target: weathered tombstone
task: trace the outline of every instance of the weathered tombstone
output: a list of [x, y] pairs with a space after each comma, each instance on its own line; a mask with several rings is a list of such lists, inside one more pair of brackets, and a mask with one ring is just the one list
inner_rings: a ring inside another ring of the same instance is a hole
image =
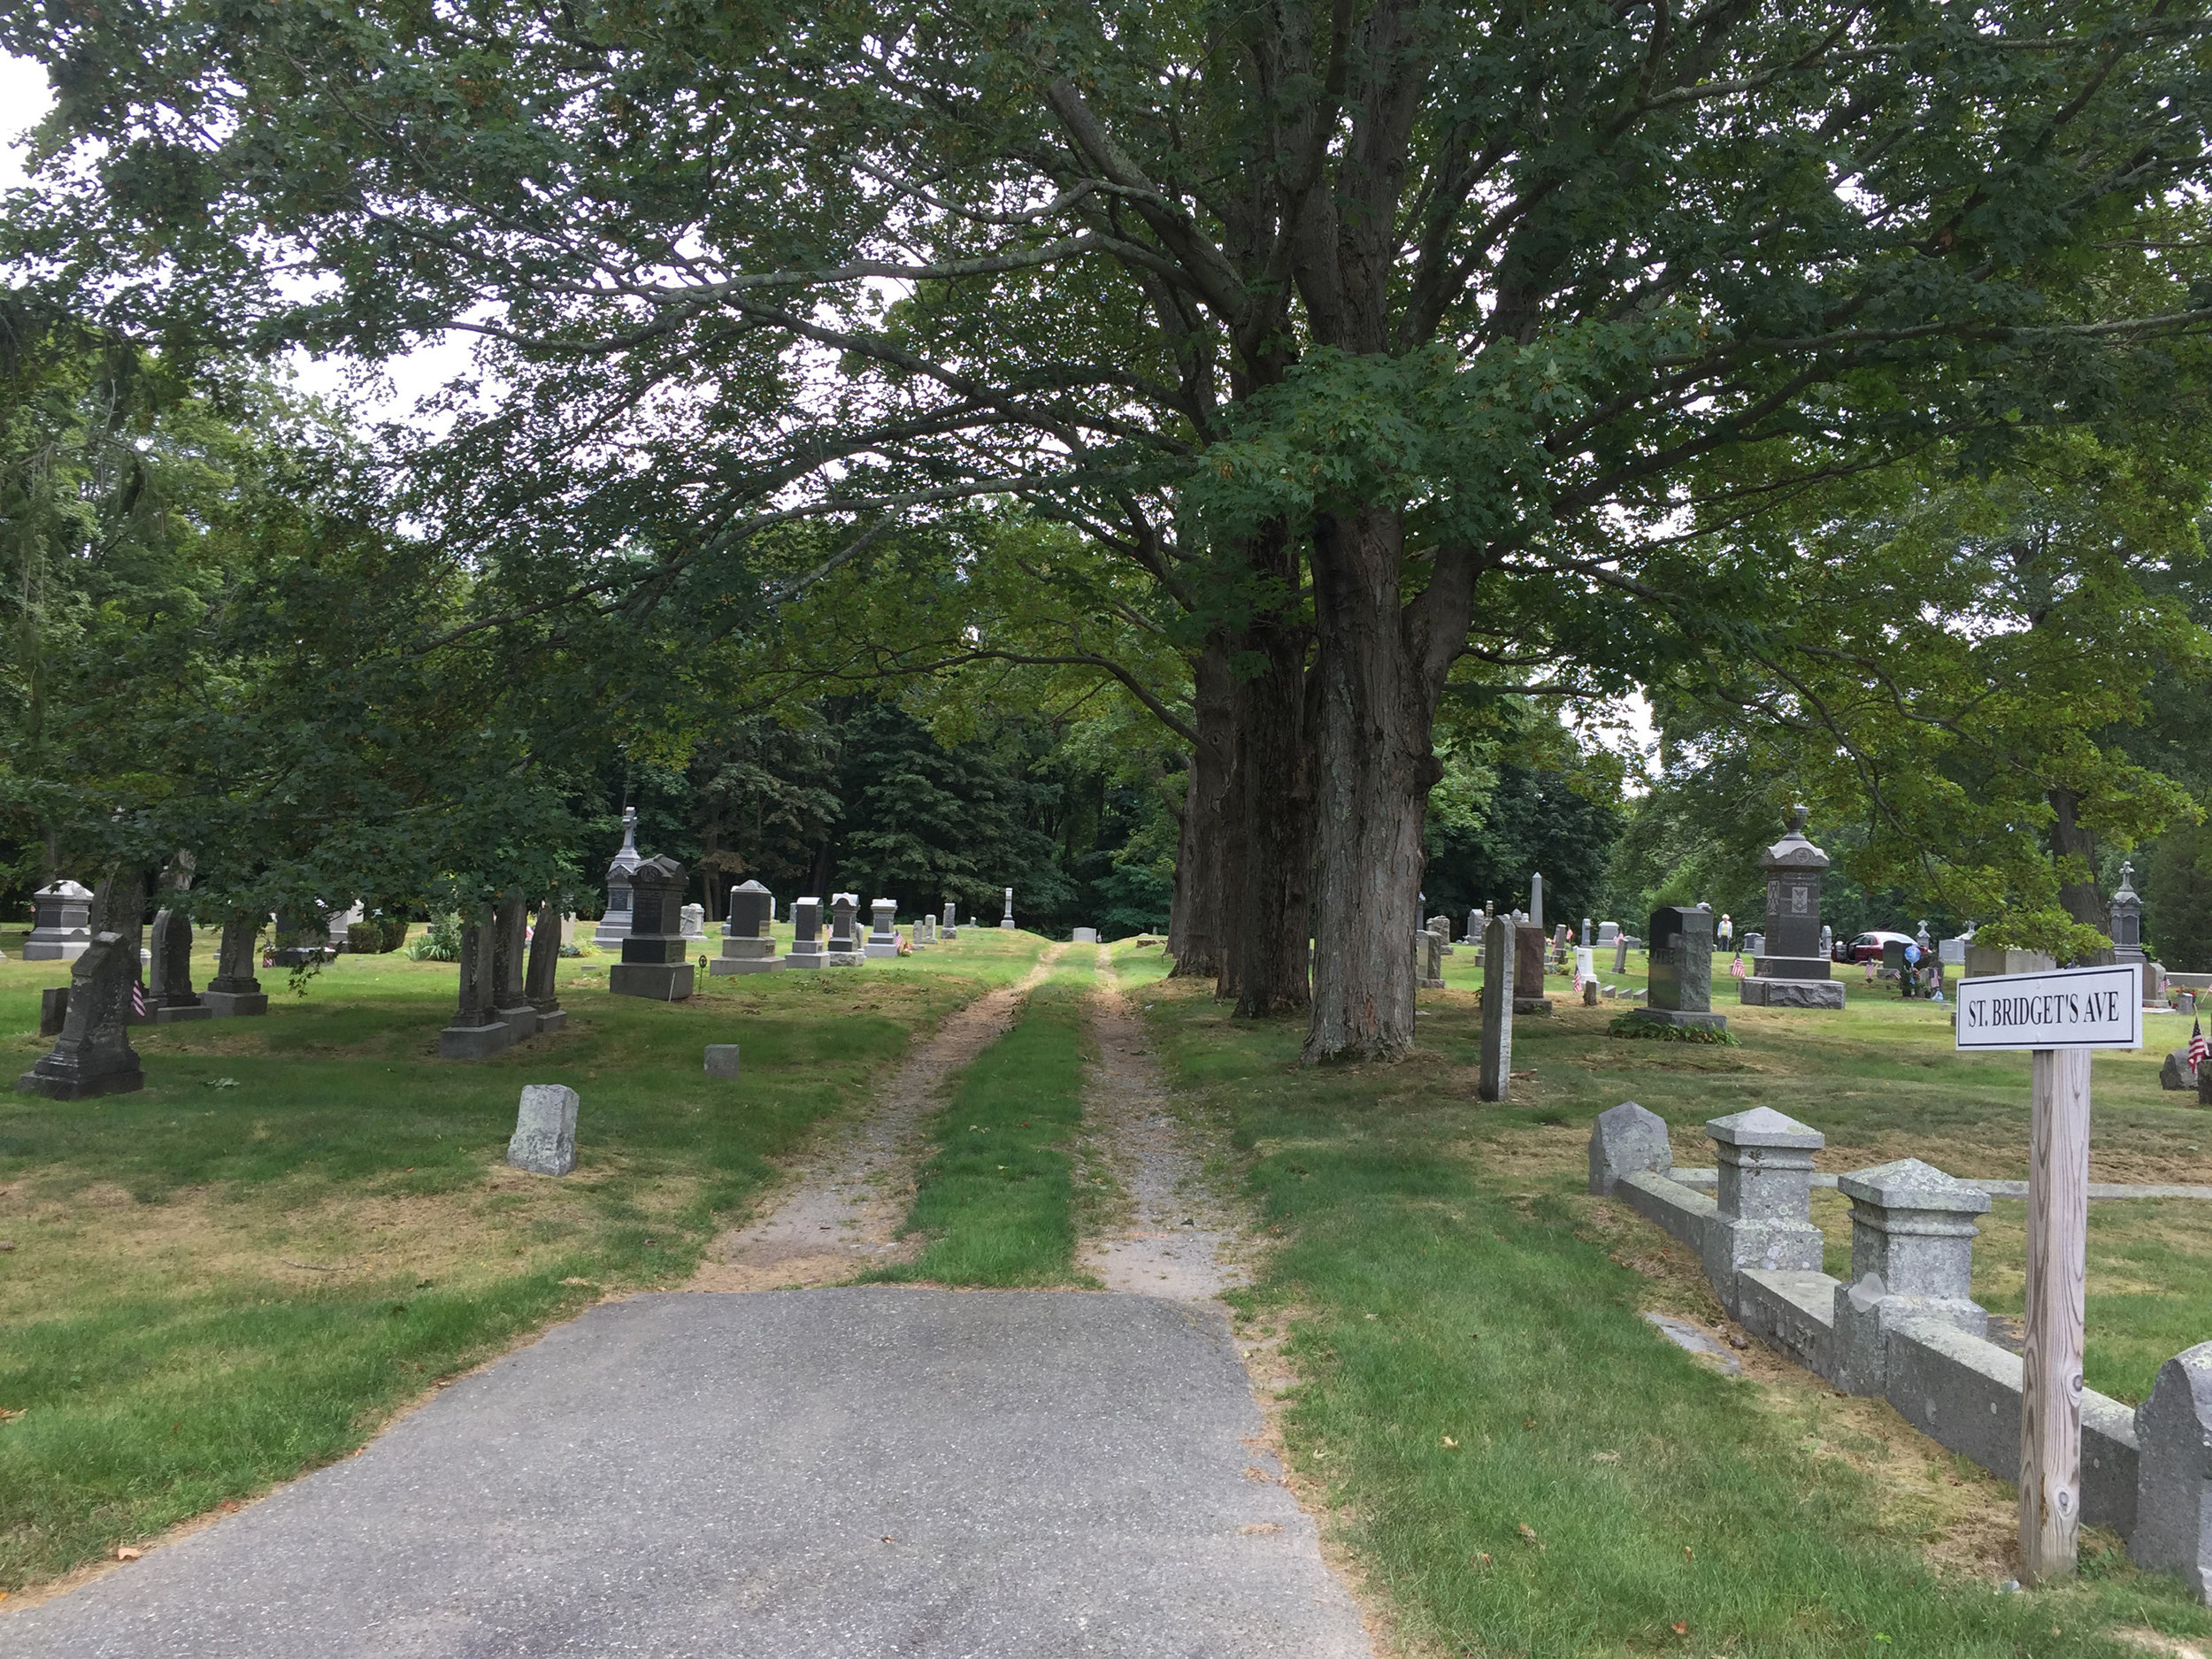
[[269, 1002], [257, 977], [256, 948], [265, 919], [257, 912], [234, 910], [226, 919], [218, 956], [217, 972], [201, 998], [214, 1017], [266, 1015]]
[[1594, 1007], [1598, 1005], [1601, 993], [1601, 982], [1593, 975], [1585, 979], [1582, 983], [1582, 1002], [1585, 1006]]
[[326, 919], [326, 932], [328, 943], [334, 951], [344, 952], [348, 947], [353, 926], [364, 919], [365, 912], [365, 902], [357, 900], [342, 911]]
[[1598, 924], [1596, 944], [1601, 949], [1614, 946], [1622, 932], [1617, 922], [1605, 921]]
[[39, 1034], [42, 1037], [59, 1036], [65, 1027], [69, 987], [42, 988]]
[[1513, 1011], [1517, 1015], [1548, 1018], [1553, 1012], [1552, 1003], [1544, 996], [1545, 949], [1546, 942], [1540, 930], [1532, 923], [1516, 923], [1510, 937], [1515, 952], [1512, 979], [1514, 995]]
[[637, 814], [635, 807], [626, 807], [623, 816], [624, 840], [607, 872], [607, 903], [594, 936], [594, 943], [602, 949], [618, 947], [632, 928], [631, 874], [642, 861], [635, 844]]
[[64, 878], [34, 893], [34, 926], [21, 954], [24, 961], [75, 961], [91, 944], [90, 908], [95, 894], [77, 882]]
[[667, 1002], [686, 1000], [694, 994], [696, 970], [687, 957], [687, 943], [682, 935], [680, 909], [688, 878], [684, 866], [664, 854], [640, 862], [631, 872], [631, 931], [622, 942], [622, 960], [609, 972], [609, 990], [614, 994]]
[[898, 956], [900, 941], [895, 928], [895, 902], [888, 898], [877, 898], [871, 904], [872, 926], [864, 946], [864, 956], [874, 959], [893, 958]]
[[139, 1090], [144, 1084], [142, 1068], [127, 1036], [132, 989], [137, 981], [137, 951], [127, 934], [104, 929], [95, 933], [88, 948], [74, 959], [64, 1027], [52, 1049], [18, 1079], [18, 1090], [62, 1101]]
[[1435, 933], [1427, 929], [1417, 930], [1413, 937], [1417, 984], [1421, 988], [1443, 988], [1441, 944]]
[[1512, 1019], [1516, 1008], [1515, 987], [1516, 961], [1515, 925], [1505, 918], [1494, 918], [1486, 926], [1483, 946], [1484, 976], [1481, 995], [1481, 1041], [1479, 1097], [1484, 1101], [1502, 1102], [1509, 1098], [1511, 1062]]
[[1751, 975], [1739, 982], [1740, 1002], [1747, 1005], [1804, 1009], [1842, 1009], [1845, 986], [1832, 978], [1829, 954], [1820, 947], [1820, 898], [1822, 877], [1831, 860], [1802, 834], [1809, 810], [1800, 804], [1790, 809], [1785, 837], [1769, 849], [1761, 861], [1767, 878], [1767, 909]]
[[324, 914], [280, 910], [275, 922], [276, 949], [273, 957], [274, 965], [290, 969], [328, 959], [330, 955], [328, 921]]
[[509, 889], [496, 904], [494, 914], [495, 1011], [498, 1018], [510, 1027], [514, 1041], [519, 1041], [536, 1034], [537, 1012], [526, 990], [528, 908], [520, 889]]
[[[1820, 953], [1823, 957], [1832, 961], [1834, 940], [1832, 926], [1824, 923], [1820, 930], [1818, 945]], [[1962, 954], [1960, 959], [1962, 963]]]
[[1467, 916], [1466, 933], [1461, 942], [1479, 948], [1483, 941], [1483, 933], [1486, 921], [1483, 911], [1478, 908], [1470, 910]]
[[2198, 1068], [2190, 1064], [2186, 1050], [2174, 1050], [2167, 1054], [2162, 1065], [2160, 1079], [2162, 1089], [2170, 1091], [2194, 1091], [2198, 1086]]
[[439, 1033], [439, 1053], [443, 1059], [480, 1060], [500, 1053], [511, 1046], [515, 1033], [496, 1012], [497, 991], [494, 915], [490, 908], [480, 906], [463, 926], [457, 1005], [454, 1019]]
[[530, 935], [524, 992], [535, 1014], [537, 1032], [549, 1033], [564, 1028], [566, 1017], [557, 1000], [557, 966], [563, 931], [551, 898], [538, 904], [535, 925]]
[[1540, 938], [1543, 933], [1542, 878], [1540, 873], [1533, 873], [1531, 878], [1529, 906], [1525, 920], [1528, 926]]
[[704, 906], [693, 903], [681, 906], [681, 936], [687, 940], [703, 940], [706, 937]]
[[741, 1076], [740, 1044], [706, 1044], [704, 1051], [704, 1071], [707, 1076], [734, 1080]]
[[165, 908], [157, 912], [153, 925], [148, 1004], [149, 1017], [157, 1025], [210, 1019], [213, 1012], [192, 989], [190, 980], [190, 956], [194, 934], [188, 918], [180, 910]]
[[795, 899], [793, 905], [794, 940], [787, 961], [793, 969], [818, 970], [824, 965], [826, 956], [821, 937], [822, 902], [818, 896]]
[[1578, 942], [1582, 947], [1588, 948], [1593, 946], [1594, 942], [1592, 918], [1586, 917], [1582, 919]]
[[1666, 1176], [1673, 1169], [1671, 1145], [1665, 1120], [1635, 1102], [1624, 1102], [1599, 1115], [1594, 1122], [1588, 1148], [1588, 1191], [1594, 1195], [1609, 1197], [1619, 1182], [1632, 1173], [1650, 1172]]
[[1916, 1159], [1907, 1158], [1841, 1177], [1839, 1189], [1853, 1202], [1851, 1279], [1832, 1293], [1839, 1385], [1853, 1394], [1877, 1395], [1885, 1390], [1887, 1334], [1902, 1319], [1933, 1319], [1979, 1338], [1986, 1333], [1988, 1316], [1970, 1297], [1972, 1242], [1979, 1231], [1971, 1218], [1990, 1210], [1988, 1194]]
[[1627, 972], [1627, 961], [1630, 947], [1630, 936], [1624, 933], [1617, 933], [1613, 941], [1615, 952], [1613, 971], [1618, 975]]
[[858, 902], [857, 895], [844, 893], [832, 895], [831, 926], [826, 961], [831, 966], [859, 966], [865, 961], [856, 924]]
[[1713, 918], [1709, 911], [1694, 906], [1671, 906], [1654, 911], [1650, 918], [1648, 1003], [1633, 1010], [1635, 1018], [1682, 1027], [1725, 1029], [1726, 1018], [1709, 1010]]
[[[111, 932], [122, 938], [130, 967], [130, 981], [142, 989], [147, 953], [142, 949], [146, 895], [144, 872], [118, 866], [111, 868], [96, 889], [89, 910], [89, 925], [96, 941], [99, 933]], [[134, 1010], [127, 991], [122, 1012], [126, 1023], [143, 1023], [148, 1017]]]
[[2177, 1573], [2198, 1598], [2212, 1601], [2212, 1341], [2187, 1349], [2162, 1365], [2149, 1396], [2136, 1410], [2135, 1430], [2140, 1453], [2135, 1525], [2129, 1537], [2130, 1555], [2145, 1569]]
[[1086, 944], [1095, 945], [1100, 942], [1098, 930], [1094, 927], [1079, 926], [1072, 929], [1071, 942], [1078, 944]]
[[771, 926], [774, 899], [757, 879], [731, 887], [728, 896], [728, 918], [720, 955], [710, 963], [710, 977], [773, 972], [784, 968], [786, 959], [776, 956]]
[[1013, 931], [1016, 926], [1013, 910], [1013, 888], [1010, 887], [1004, 889], [1004, 912], [999, 926], [1003, 930]]
[[506, 1161], [511, 1167], [544, 1175], [565, 1176], [576, 1167], [576, 1134], [579, 1099], [575, 1091], [565, 1085], [526, 1085], [521, 1091], [517, 1127], [511, 1141]]
[[924, 949], [937, 942], [936, 918], [926, 911], [915, 923], [912, 943], [917, 949]]
[[958, 937], [958, 926], [956, 919], [956, 903], [948, 902], [943, 908], [941, 937], [949, 941]]

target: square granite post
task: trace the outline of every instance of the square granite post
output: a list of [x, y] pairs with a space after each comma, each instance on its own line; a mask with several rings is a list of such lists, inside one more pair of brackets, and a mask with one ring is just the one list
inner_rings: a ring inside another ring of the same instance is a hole
[[795, 901], [792, 910], [794, 939], [787, 961], [792, 969], [818, 970], [825, 965], [826, 956], [821, 937], [822, 901], [818, 897], [803, 897]]
[[226, 919], [219, 951], [218, 972], [201, 998], [214, 1017], [266, 1015], [269, 1002], [257, 977], [256, 947], [266, 918], [254, 911], [233, 910]]
[[89, 947], [74, 959], [64, 1028], [51, 1050], [19, 1078], [17, 1090], [59, 1100], [74, 1100], [142, 1089], [145, 1081], [140, 1062], [127, 1038], [131, 997], [139, 966], [136, 949], [129, 936], [111, 930], [96, 933]]
[[779, 971], [784, 967], [785, 960], [777, 956], [770, 928], [774, 901], [772, 895], [756, 879], [731, 887], [721, 955], [710, 963], [710, 976], [716, 977]]
[[631, 873], [632, 917], [630, 934], [623, 940], [621, 962], [609, 972], [610, 993], [668, 1002], [688, 1000], [695, 987], [695, 969], [687, 956], [688, 942], [682, 935], [681, 907], [688, 877], [684, 865], [663, 854], [641, 862]]
[[538, 904], [535, 924], [530, 936], [524, 993], [536, 1014], [536, 1030], [541, 1033], [558, 1031], [565, 1025], [565, 1013], [557, 1001], [557, 968], [563, 933], [562, 919], [551, 897]]
[[1823, 1261], [1823, 1238], [1810, 1219], [1809, 1204], [1814, 1152], [1824, 1146], [1824, 1135], [1770, 1108], [1761, 1107], [1708, 1121], [1705, 1131], [1716, 1143], [1719, 1165], [1716, 1225], [1708, 1235], [1705, 1273], [1723, 1302], [1732, 1312], [1736, 1304], [1735, 1277], [1742, 1270], [1819, 1272]]
[[1853, 1394], [1878, 1395], [1886, 1389], [1887, 1333], [1903, 1318], [1933, 1318], [1978, 1338], [1986, 1335], [1988, 1317], [1970, 1297], [1971, 1244], [1978, 1231], [1972, 1218], [1991, 1208], [1986, 1192], [1959, 1181], [1918, 1159], [1908, 1158], [1843, 1176], [1838, 1187], [1852, 1202], [1853, 1240], [1850, 1282], [1834, 1290], [1836, 1373], [1831, 1379]]
[[1515, 1008], [1515, 926], [1509, 919], [1496, 917], [1488, 923], [1483, 940], [1484, 973], [1481, 994], [1481, 1039], [1479, 1097], [1490, 1102], [1509, 1100], [1511, 1063], [1512, 1022]]

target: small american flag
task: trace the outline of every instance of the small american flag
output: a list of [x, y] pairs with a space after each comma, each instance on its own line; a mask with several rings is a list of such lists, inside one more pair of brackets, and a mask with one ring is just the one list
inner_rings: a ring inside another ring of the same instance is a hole
[[2193, 1021], [2193, 1033], [2187, 1051], [2188, 1064], [2192, 1069], [2200, 1068], [2204, 1064], [2209, 1052], [2207, 1041], [2202, 1032], [2200, 1021]]
[[147, 1015], [147, 1007], [143, 986], [134, 981], [132, 987], [132, 1008], [134, 1016], [142, 1020]]

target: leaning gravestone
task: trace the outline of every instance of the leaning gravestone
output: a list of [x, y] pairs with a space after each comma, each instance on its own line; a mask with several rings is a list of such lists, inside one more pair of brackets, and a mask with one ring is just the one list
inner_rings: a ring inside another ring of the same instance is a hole
[[269, 1002], [256, 975], [256, 946], [265, 918], [255, 911], [233, 910], [226, 920], [218, 954], [217, 972], [201, 998], [215, 1018], [266, 1015]]
[[152, 930], [150, 972], [148, 996], [149, 1017], [156, 1024], [196, 1021], [212, 1018], [213, 1011], [192, 988], [190, 981], [190, 956], [194, 936], [189, 920], [181, 911], [165, 908], [157, 913]]
[[108, 930], [96, 933], [89, 948], [74, 960], [65, 1025], [51, 1051], [18, 1079], [18, 1091], [71, 1101], [143, 1088], [143, 1071], [127, 1035], [131, 994], [137, 979], [136, 952], [126, 935]]
[[488, 907], [479, 907], [474, 916], [465, 924], [462, 933], [457, 1005], [454, 1019], [438, 1033], [440, 1057], [449, 1059], [481, 1060], [504, 1051], [513, 1041], [513, 1031], [497, 1014], [494, 914]]
[[518, 1123], [507, 1153], [507, 1164], [518, 1169], [546, 1175], [565, 1176], [576, 1167], [576, 1128], [580, 1101], [575, 1090], [561, 1085], [527, 1085], [521, 1091]]
[[1503, 1102], [1509, 1098], [1510, 1072], [1516, 956], [1514, 923], [1504, 918], [1494, 918], [1486, 926], [1483, 943], [1484, 977], [1481, 994], [1481, 1041], [1479, 1097], [1486, 1102]]
[[1554, 1007], [1544, 993], [1546, 941], [1539, 928], [1525, 920], [1515, 925], [1511, 934], [1515, 953], [1512, 979], [1514, 1014], [1537, 1018], [1549, 1018]]
[[685, 866], [664, 854], [641, 861], [631, 873], [632, 913], [630, 934], [622, 942], [622, 960], [609, 972], [609, 990], [613, 994], [669, 1002], [689, 999], [695, 988], [695, 970], [687, 955], [687, 942], [682, 935], [680, 909], [688, 878]]
[[785, 959], [778, 957], [770, 928], [774, 903], [772, 895], [756, 879], [732, 887], [728, 896], [728, 917], [720, 956], [710, 963], [710, 977], [774, 972], [785, 967]]
[[1649, 989], [1647, 1005], [1632, 1010], [1632, 1018], [1679, 1027], [1725, 1030], [1726, 1019], [1709, 1009], [1713, 917], [1709, 911], [1693, 906], [1669, 906], [1652, 913], [1649, 924]]
[[795, 901], [792, 909], [794, 938], [787, 961], [792, 969], [818, 970], [824, 966], [826, 958], [821, 935], [822, 901], [818, 897], [803, 897]]
[[1627, 961], [1631, 942], [1631, 936], [1617, 933], [1613, 941], [1615, 950], [1613, 972], [1617, 974], [1624, 974], [1627, 971]]
[[536, 910], [536, 922], [530, 937], [523, 993], [534, 1011], [537, 1033], [551, 1033], [564, 1029], [566, 1017], [557, 1000], [557, 973], [564, 929], [553, 900], [541, 901]]
[[23, 961], [74, 961], [89, 949], [92, 934], [89, 924], [93, 892], [71, 879], [58, 879], [34, 894], [35, 924], [22, 952]]

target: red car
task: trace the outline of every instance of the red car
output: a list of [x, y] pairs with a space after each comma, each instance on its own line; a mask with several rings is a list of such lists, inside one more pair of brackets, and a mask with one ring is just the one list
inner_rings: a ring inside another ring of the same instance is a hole
[[1832, 946], [1832, 955], [1834, 962], [1857, 964], [1871, 960], [1878, 963], [1883, 959], [1886, 947], [1890, 942], [1909, 945], [1916, 942], [1913, 937], [1898, 932], [1877, 930], [1863, 933], [1847, 941], [1839, 941]]

